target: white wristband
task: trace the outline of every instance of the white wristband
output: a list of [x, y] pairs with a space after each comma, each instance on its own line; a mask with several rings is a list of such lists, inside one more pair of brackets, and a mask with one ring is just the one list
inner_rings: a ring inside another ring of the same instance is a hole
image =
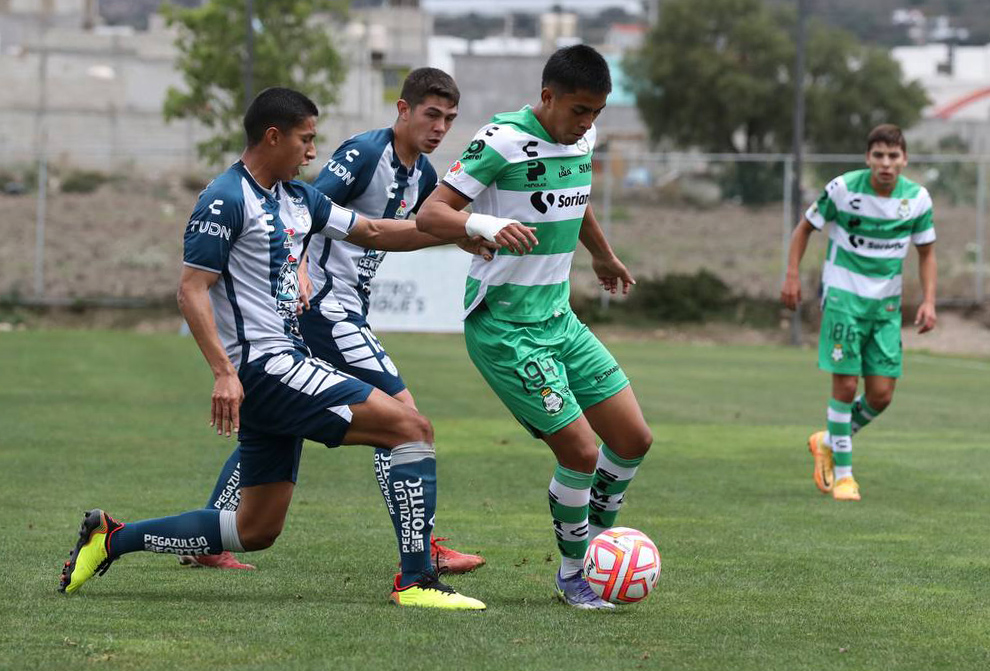
[[465, 228], [466, 234], [470, 237], [478, 235], [491, 242], [495, 242], [495, 235], [506, 226], [514, 222], [514, 220], [501, 218], [490, 215], [478, 213], [471, 213], [465, 224]]

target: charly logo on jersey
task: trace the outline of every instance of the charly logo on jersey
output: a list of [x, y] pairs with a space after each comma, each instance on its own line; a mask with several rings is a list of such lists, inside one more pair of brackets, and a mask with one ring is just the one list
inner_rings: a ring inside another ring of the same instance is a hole
[[897, 212], [898, 217], [903, 218], [907, 218], [910, 213], [910, 204], [908, 199], [901, 199]]
[[486, 142], [482, 139], [476, 139], [471, 142], [462, 156], [462, 160], [474, 160], [479, 159], [486, 146]]
[[[325, 166], [328, 172], [340, 178], [348, 186], [352, 185], [355, 180], [355, 176], [350, 171], [347, 167], [339, 163], [332, 159], [330, 159]], [[353, 160], [349, 156], [347, 160]]]
[[550, 387], [546, 387], [541, 390], [540, 394], [542, 398], [543, 407], [548, 414], [554, 415], [560, 412], [564, 405], [564, 398], [557, 392]]
[[523, 145], [522, 150], [527, 157], [534, 158], [539, 155], [535, 148], [540, 144], [536, 141], [529, 141]]
[[547, 170], [545, 165], [542, 161], [536, 160], [525, 163], [526, 169], [526, 187], [545, 187], [547, 183], [546, 179], [540, 179], [546, 174]]

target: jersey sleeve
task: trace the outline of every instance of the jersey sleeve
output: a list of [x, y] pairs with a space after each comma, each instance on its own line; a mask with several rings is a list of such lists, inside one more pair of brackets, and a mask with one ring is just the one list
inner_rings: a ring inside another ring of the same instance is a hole
[[310, 234], [321, 234], [327, 237], [338, 240], [346, 237], [356, 221], [357, 215], [352, 211], [338, 205], [331, 199], [311, 185], [300, 182], [306, 203], [312, 218], [313, 225]]
[[183, 259], [184, 265], [220, 274], [226, 270], [231, 249], [243, 227], [243, 205], [242, 198], [225, 194], [221, 191], [207, 187], [200, 196], [185, 230]]
[[490, 124], [480, 130], [459, 159], [452, 164], [443, 179], [443, 183], [455, 190], [470, 200], [474, 200], [482, 191], [495, 182], [500, 173], [507, 168], [509, 162], [497, 149], [499, 141], [499, 125]]
[[360, 135], [347, 140], [338, 147], [331, 158], [322, 168], [319, 174], [312, 184], [317, 189], [336, 203], [346, 205], [363, 193], [372, 179], [381, 152], [376, 152], [374, 146], [360, 140]]
[[923, 189], [919, 201], [919, 208], [920, 214], [916, 217], [912, 229], [911, 240], [914, 245], [926, 245], [934, 242], [936, 238], [933, 217], [933, 203], [927, 189]]
[[817, 229], [821, 230], [825, 224], [836, 219], [837, 213], [837, 208], [835, 200], [835, 195], [843, 186], [842, 177], [841, 176], [832, 180], [825, 188], [816, 202], [811, 205], [805, 214], [806, 219]]
[[424, 166], [422, 172], [419, 182], [419, 197], [412, 210], [412, 213], [418, 213], [421, 206], [429, 196], [436, 188], [437, 184], [437, 175], [435, 170], [431, 164], [427, 162]]

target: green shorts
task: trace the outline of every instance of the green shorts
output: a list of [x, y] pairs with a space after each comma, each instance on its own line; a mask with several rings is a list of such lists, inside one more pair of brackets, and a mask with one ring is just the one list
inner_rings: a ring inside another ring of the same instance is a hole
[[823, 312], [819, 343], [819, 367], [825, 371], [843, 375], [900, 377], [902, 372], [901, 320], [897, 318], [891, 319], [863, 319], [827, 308]]
[[480, 373], [518, 421], [536, 437], [552, 434], [578, 418], [585, 409], [611, 397], [629, 385], [628, 379], [614, 358], [592, 332], [569, 311], [538, 323], [516, 323], [496, 319], [483, 307], [474, 311], [465, 321], [465, 337], [468, 353]]

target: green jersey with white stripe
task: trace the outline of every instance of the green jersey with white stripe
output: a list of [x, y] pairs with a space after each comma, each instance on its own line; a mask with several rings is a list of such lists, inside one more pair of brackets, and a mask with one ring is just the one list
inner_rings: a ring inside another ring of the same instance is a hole
[[475, 255], [466, 281], [465, 316], [483, 302], [498, 320], [528, 323], [542, 321], [569, 309], [569, 273], [581, 226], [590, 197], [592, 177], [592, 157], [596, 135], [594, 125], [577, 143], [570, 145], [556, 143], [538, 121], [531, 108], [527, 106], [520, 111], [496, 115], [489, 124], [480, 129], [460, 159], [451, 166], [443, 182], [473, 202], [473, 212], [513, 219], [534, 228], [539, 244], [528, 254], [520, 255], [502, 248], [490, 263]]
[[899, 319], [902, 288], [902, 267], [910, 244], [925, 245], [935, 241], [931, 196], [924, 187], [900, 175], [891, 195], [885, 197], [877, 195], [870, 183], [870, 170], [862, 169], [841, 175], [830, 182], [819, 199], [806, 212], [806, 219], [819, 231], [830, 223], [828, 249], [823, 271], [823, 306], [857, 317], [871, 319]]

